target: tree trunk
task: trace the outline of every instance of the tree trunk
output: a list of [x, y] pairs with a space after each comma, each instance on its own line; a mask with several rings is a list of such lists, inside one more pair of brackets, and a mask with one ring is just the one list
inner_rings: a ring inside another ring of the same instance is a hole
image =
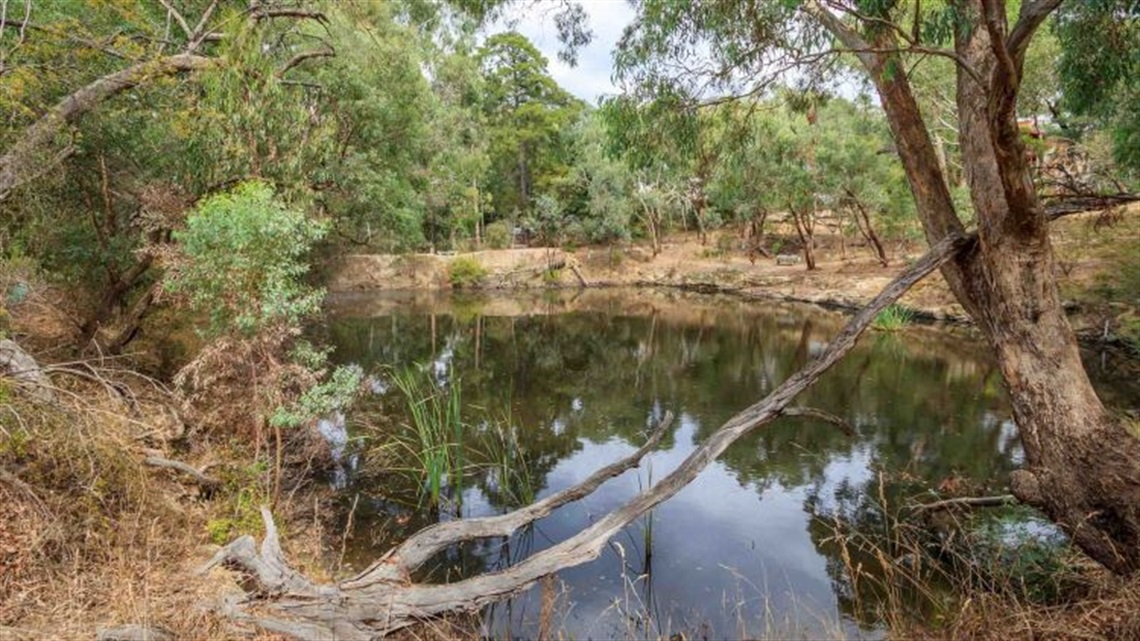
[[1045, 212], [1035, 192], [1016, 120], [1017, 62], [1006, 46], [1004, 15], [986, 17], [982, 8], [974, 16], [979, 23], [955, 44], [958, 51], [990, 85], [986, 87], [959, 71], [958, 101], [964, 169], [979, 222], [980, 251], [973, 289], [981, 312], [975, 316], [995, 352], [1008, 388], [1026, 457], [1026, 466], [1011, 480], [1011, 490], [1022, 500], [1043, 510], [1090, 556], [1118, 574], [1140, 571], [1140, 440], [1106, 411], [1084, 371], [1075, 337], [1065, 315], [1054, 277], [1054, 262]]
[[806, 268], [810, 271], [816, 269], [814, 253], [814, 247], [813, 228], [806, 219], [807, 214], [801, 214], [792, 207], [788, 207], [790, 212], [798, 235], [803, 246]]
[[191, 54], [180, 54], [134, 65], [100, 78], [67, 96], [29, 127], [7, 152], [0, 159], [0, 202], [5, 201], [13, 190], [48, 171], [72, 152], [72, 148], [58, 140], [64, 135], [66, 126], [111, 97], [157, 77], [206, 68], [214, 64], [212, 59]]
[[[1120, 575], [1140, 571], [1140, 438], [1107, 413], [1086, 375], [1053, 278], [1053, 259], [1045, 213], [1033, 186], [1016, 122], [1016, 104], [1025, 52], [1034, 33], [1060, 1], [1023, 2], [1014, 28], [1008, 29], [1005, 3], [991, 0], [955, 0], [961, 20], [970, 23], [954, 29], [959, 120], [963, 168], [979, 224], [979, 247], [942, 267], [943, 277], [992, 345], [1009, 392], [1026, 457], [1026, 468], [1011, 476], [1011, 489], [1020, 499], [1045, 511], [1089, 556]], [[929, 133], [909, 86], [893, 31], [881, 28], [874, 44], [866, 41], [816, 0], [808, 0], [804, 9], [856, 53], [878, 90], [929, 242], [962, 230]]]
[[855, 213], [856, 225], [860, 232], [872, 246], [873, 250], [881, 265], [885, 267], [889, 265], [889, 261], [881, 241], [873, 228], [871, 220], [865, 208], [857, 197], [848, 189], [847, 193], [855, 209]]

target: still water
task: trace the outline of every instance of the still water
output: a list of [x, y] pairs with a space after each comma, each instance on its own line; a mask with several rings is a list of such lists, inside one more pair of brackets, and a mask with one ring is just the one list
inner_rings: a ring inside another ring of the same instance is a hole
[[[567, 538], [664, 476], [732, 415], [760, 398], [824, 348], [845, 318], [816, 308], [653, 291], [608, 290], [478, 298], [394, 294], [334, 300], [328, 329], [338, 363], [358, 363], [372, 374], [373, 396], [347, 420], [347, 437], [337, 481], [344, 513], [352, 512], [352, 528], [336, 555], [345, 570], [364, 568], [393, 542], [436, 520], [494, 514], [577, 483], [598, 468], [633, 452], [666, 410], [678, 417], [668, 435], [640, 467], [608, 482], [587, 499], [564, 507], [508, 541], [486, 541], [447, 552], [424, 570], [424, 580], [445, 581], [507, 565]], [[878, 638], [882, 630], [872, 605], [855, 598], [832, 536], [836, 518], [868, 528], [881, 527], [882, 502], [901, 504], [942, 483], [967, 483], [979, 493], [1000, 491], [1007, 472], [1022, 456], [996, 369], [983, 346], [963, 333], [917, 328], [894, 334], [871, 333], [796, 403], [838, 414], [854, 428], [854, 434], [809, 419], [782, 419], [739, 441], [686, 488], [617, 536], [599, 559], [558, 574], [553, 625], [571, 638], [658, 637], [683, 632], [690, 638], [794, 637]], [[514, 433], [509, 443], [518, 478], [505, 482], [503, 469], [478, 465], [482, 453], [470, 453], [471, 469], [448, 499], [433, 507], [418, 507], [417, 485], [401, 467], [401, 453], [378, 445], [409, 423], [406, 400], [391, 382], [393, 370], [415, 365], [444, 386], [460, 385], [466, 423], [472, 432]], [[537, 587], [488, 613], [488, 636], [531, 638], [537, 636], [542, 590]]]

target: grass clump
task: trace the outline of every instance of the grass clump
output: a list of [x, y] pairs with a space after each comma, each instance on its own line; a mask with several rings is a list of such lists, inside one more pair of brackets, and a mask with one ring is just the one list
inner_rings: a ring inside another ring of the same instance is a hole
[[449, 269], [449, 282], [455, 289], [463, 289], [478, 288], [484, 284], [488, 273], [487, 269], [476, 259], [468, 257], [457, 257], [451, 263]]
[[892, 304], [881, 311], [876, 317], [872, 324], [873, 328], [880, 331], [891, 332], [901, 330], [914, 322], [915, 314], [913, 310], [897, 304]]
[[411, 418], [410, 437], [399, 442], [415, 464], [410, 470], [418, 477], [421, 503], [439, 506], [448, 493], [458, 506], [461, 499], [464, 458], [464, 437], [465, 427], [460, 414], [461, 406], [460, 386], [457, 380], [444, 384], [435, 380], [427, 370], [408, 369], [393, 376], [394, 383], [405, 397]]

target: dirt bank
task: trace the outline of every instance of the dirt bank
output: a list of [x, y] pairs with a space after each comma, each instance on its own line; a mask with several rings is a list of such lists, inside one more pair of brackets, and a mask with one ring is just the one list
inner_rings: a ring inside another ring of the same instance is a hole
[[[809, 272], [801, 262], [782, 266], [774, 257], [750, 260], [734, 232], [725, 230], [702, 245], [694, 234], [677, 234], [666, 240], [658, 257], [640, 245], [567, 249], [551, 248], [517, 248], [453, 254], [355, 255], [345, 257], [333, 269], [328, 289], [335, 294], [397, 290], [441, 290], [451, 288], [449, 274], [455, 260], [474, 261], [486, 272], [479, 286], [489, 289], [514, 289], [580, 287], [584, 281], [591, 287], [656, 286], [715, 292], [731, 292], [747, 296], [851, 308], [863, 306], [909, 262], [925, 250], [919, 242], [897, 242], [889, 245], [890, 266], [882, 267], [866, 246], [842, 242], [835, 236], [818, 236], [817, 269]], [[1054, 223], [1054, 242], [1062, 291], [1071, 310], [1075, 329], [1085, 333], [1104, 330], [1105, 322], [1130, 322], [1132, 310], [1125, 291], [1111, 292], [1113, 282], [1119, 282], [1121, 267], [1140, 260], [1140, 207], [1133, 207], [1109, 220], [1097, 212], [1071, 216]], [[936, 273], [913, 288], [900, 302], [930, 320], [968, 321], [963, 308], [957, 303], [941, 276]]]

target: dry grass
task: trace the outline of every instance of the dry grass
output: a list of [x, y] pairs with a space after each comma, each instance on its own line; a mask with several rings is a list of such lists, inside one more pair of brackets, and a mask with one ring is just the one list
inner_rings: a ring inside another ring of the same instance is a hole
[[89, 382], [69, 383], [56, 388], [57, 403], [50, 405], [29, 403], [14, 389], [0, 416], [0, 532], [0, 624], [4, 638], [90, 638], [97, 628], [124, 623], [158, 624], [187, 638], [219, 637], [216, 622], [191, 606], [213, 589], [192, 576], [186, 567], [201, 547], [205, 511], [178, 482], [141, 465], [140, 436], [158, 429], [146, 416], [158, 407], [149, 398], [136, 399], [133, 411]]
[[[11, 327], [52, 378], [54, 402], [35, 401], [9, 379], [0, 377], [0, 639], [93, 639], [99, 629], [131, 623], [161, 628], [181, 639], [232, 639], [237, 630], [205, 608], [225, 593], [239, 590], [235, 575], [220, 568], [200, 577], [194, 571], [217, 549], [209, 537], [219, 522], [240, 520], [244, 499], [264, 499], [272, 482], [264, 459], [273, 455], [266, 447], [259, 461], [250, 441], [216, 434], [206, 439], [180, 416], [181, 401], [158, 382], [136, 373], [132, 359], [73, 359], [66, 346], [72, 335], [56, 291], [36, 283], [29, 298], [13, 310]], [[316, 508], [302, 516], [292, 505], [312, 506], [320, 497], [309, 484], [289, 484], [291, 502], [278, 507], [279, 518], [289, 526], [289, 549], [307, 571], [316, 572], [321, 530]], [[156, 450], [224, 480], [224, 486], [208, 496], [186, 475], [144, 465], [143, 459]], [[297, 461], [294, 478], [308, 477], [323, 453], [305, 438], [291, 450]]]
[[1000, 522], [965, 507], [924, 513], [907, 506], [890, 506], [882, 492], [873, 502], [883, 519], [882, 530], [872, 534], [857, 531], [841, 519], [834, 520], [832, 537], [824, 544], [836, 546], [857, 609], [886, 624], [891, 639], [974, 639], [1004, 641], [1019, 639], [1140, 639], [1140, 577], [1118, 578], [1063, 542], [1037, 543], [1028, 538], [1014, 544], [984, 529]]

